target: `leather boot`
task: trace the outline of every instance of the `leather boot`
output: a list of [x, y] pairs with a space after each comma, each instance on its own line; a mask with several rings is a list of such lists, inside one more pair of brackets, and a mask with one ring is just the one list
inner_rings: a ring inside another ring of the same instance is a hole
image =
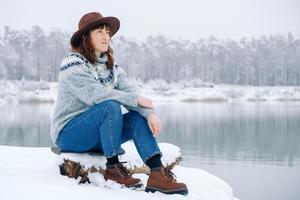
[[125, 185], [127, 187], [139, 188], [143, 186], [143, 185], [140, 179], [136, 178], [133, 178], [128, 170], [124, 167], [122, 163], [118, 163], [113, 165], [111, 166], [113, 167], [105, 169], [104, 178], [106, 180], [110, 179], [108, 180], [116, 181], [117, 183]]
[[170, 194], [179, 194], [186, 195], [188, 194], [188, 190], [186, 184], [177, 182], [175, 178], [173, 177], [176, 177], [170, 169], [165, 167], [159, 167], [161, 168], [157, 171], [152, 171], [149, 176], [145, 190], [147, 192], [154, 192], [159, 191], [163, 193]]

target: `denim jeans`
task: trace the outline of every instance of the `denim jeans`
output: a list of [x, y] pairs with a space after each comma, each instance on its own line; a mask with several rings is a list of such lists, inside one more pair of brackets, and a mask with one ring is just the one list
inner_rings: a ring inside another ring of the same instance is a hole
[[69, 121], [60, 132], [56, 144], [64, 151], [79, 152], [96, 151], [100, 151], [104, 153], [105, 157], [109, 158], [121, 153], [121, 144], [132, 139], [142, 160], [145, 162], [151, 157], [156, 154], [162, 155], [156, 140], [147, 124], [147, 120], [136, 111], [130, 111], [127, 113], [122, 115], [121, 107], [119, 102], [112, 100], [108, 100], [92, 106], [89, 110], [82, 113]]

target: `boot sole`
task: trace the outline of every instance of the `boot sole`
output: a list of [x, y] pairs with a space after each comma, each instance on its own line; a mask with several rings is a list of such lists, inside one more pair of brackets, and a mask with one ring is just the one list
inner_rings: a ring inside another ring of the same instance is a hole
[[143, 183], [136, 183], [138, 184], [130, 185], [125, 185], [123, 184], [125, 187], [134, 189], [138, 189], [143, 187]]
[[140, 182], [133, 185], [127, 185], [120, 183], [119, 183], [116, 181], [111, 179], [105, 178], [104, 177], [105, 181], [106, 181], [110, 180], [115, 182], [116, 183], [124, 186], [128, 188], [134, 189], [138, 189], [143, 187], [144, 186], [143, 183]]
[[153, 193], [157, 191], [167, 194], [176, 194], [187, 195], [188, 193], [188, 189], [184, 189], [168, 190], [163, 190], [158, 188], [152, 187], [146, 187], [145, 190], [145, 192], [151, 192]]

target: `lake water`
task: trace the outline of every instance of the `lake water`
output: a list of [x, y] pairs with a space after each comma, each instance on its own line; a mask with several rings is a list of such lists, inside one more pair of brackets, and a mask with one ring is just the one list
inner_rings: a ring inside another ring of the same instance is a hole
[[[173, 143], [181, 147], [183, 156], [182, 166], [201, 168], [221, 178], [231, 185], [234, 190], [235, 196], [242, 200], [300, 200], [300, 102], [287, 102], [265, 103], [250, 102], [248, 103], [160, 103], [156, 105], [158, 115], [163, 123], [163, 129], [158, 138], [159, 142], [166, 142]], [[49, 131], [49, 117], [52, 104], [24, 104], [20, 105], [9, 105], [1, 106], [0, 125], [0, 145], [43, 147], [51, 146]]]

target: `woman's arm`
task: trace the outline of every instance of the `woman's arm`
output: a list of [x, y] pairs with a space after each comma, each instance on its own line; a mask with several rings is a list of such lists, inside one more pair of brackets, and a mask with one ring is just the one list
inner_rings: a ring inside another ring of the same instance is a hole
[[[127, 76], [125, 71], [119, 66], [118, 65], [115, 69], [117, 74], [117, 89], [125, 92], [136, 93], [134, 94], [139, 95], [140, 91], [139, 87], [138, 87], [132, 83], [132, 82]], [[145, 107], [139, 105], [136, 107], [125, 105], [123, 106], [128, 110], [133, 110], [138, 112], [147, 119], [150, 113], [156, 114], [155, 113], [154, 109], [149, 108]]]

